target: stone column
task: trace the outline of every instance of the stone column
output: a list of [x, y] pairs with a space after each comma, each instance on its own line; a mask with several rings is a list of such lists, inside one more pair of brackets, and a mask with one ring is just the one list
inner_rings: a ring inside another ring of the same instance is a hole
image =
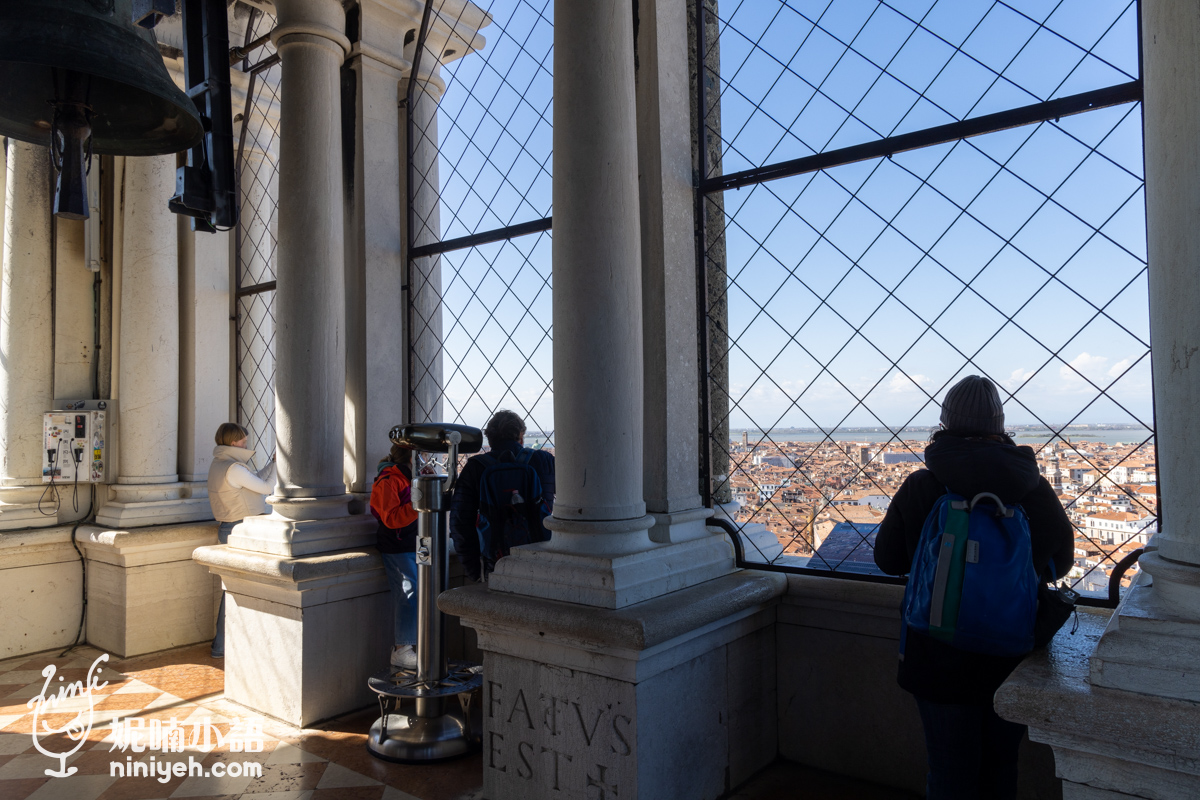
[[733, 572], [732, 550], [723, 537], [706, 533], [697, 493], [694, 253], [690, 241], [690, 151], [686, 131], [686, 18], [675, 0], [644, 0], [638, 6], [638, 71], [635, 90], [632, 6], [620, 0], [560, 0], [555, 7], [554, 343], [557, 489], [550, 542], [517, 548], [499, 563], [487, 586], [468, 586], [443, 593], [438, 605], [477, 630], [484, 657], [484, 795], [499, 800], [603, 797], [710, 800], [726, 793], [771, 758], [755, 732], [775, 725], [773, 686], [762, 692], [761, 664], [774, 661], [774, 602], [786, 583], [780, 574]]
[[649, 534], [652, 541], [666, 543], [695, 542], [689, 546], [704, 552], [693, 568], [707, 579], [734, 569], [730, 543], [708, 531], [704, 522], [713, 512], [702, 506], [697, 478], [697, 456], [701, 442], [698, 428], [697, 293], [690, 123], [686, 8], [681, 3], [652, 3], [639, 10], [637, 73], [637, 121], [641, 220], [644, 347], [644, 498], [655, 523]]
[[[632, 8], [614, 1], [556, 4], [555, 42], [554, 319], [556, 494], [553, 516], [545, 522], [554, 534], [551, 542], [520, 549], [499, 563], [489, 585], [492, 589], [618, 609], [713, 577], [713, 553], [653, 542], [647, 534], [655, 519], [645, 513], [644, 452], [642, 246], [638, 176], [638, 125], [635, 94]], [[646, 119], [645, 151], [650, 169], [667, 173], [668, 192], [677, 180], [680, 155], [667, 130], [679, 113], [660, 87], [646, 94], [647, 114], [666, 102], [666, 118]], [[677, 219], [657, 221], [680, 198], [678, 194], [649, 214], [658, 228], [649, 248], [657, 254], [675, 234]], [[666, 80], [671, 91], [679, 91], [686, 50], [668, 54], [665, 68], [654, 65], [652, 81]], [[684, 22], [676, 16], [663, 33], [676, 50], [685, 47]], [[652, 314], [656, 326], [665, 324], [668, 299], [665, 283]], [[663, 266], [656, 266], [655, 280], [662, 280]], [[667, 435], [689, 435], [673, 428]], [[648, 54], [661, 47], [657, 39]]]
[[36, 505], [44, 490], [42, 482], [42, 414], [53, 407], [53, 358], [51, 232], [51, 168], [47, 149], [11, 139], [7, 143], [7, 172], [4, 221], [3, 280], [0, 290], [0, 447], [3, 451], [0, 466], [0, 530], [56, 524], [57, 518], [50, 501], [50, 515], [40, 514]]
[[1093, 650], [1094, 632], [1083, 629], [1075, 640], [1062, 633], [1047, 657], [1032, 656], [997, 692], [996, 709], [1006, 718], [1030, 724], [1030, 738], [1054, 746], [1057, 773], [1064, 778], [1064, 797], [1192, 797], [1200, 793], [1200, 750], [1195, 733], [1200, 713], [1200, 682], [1195, 671], [1200, 658], [1200, 497], [1195, 490], [1200, 464], [1200, 422], [1195, 417], [1200, 398], [1200, 357], [1194, 373], [1190, 362], [1200, 350], [1200, 287], [1195, 279], [1200, 262], [1200, 136], [1200, 5], [1164, 0], [1150, 0], [1141, 6], [1144, 95], [1144, 150], [1152, 355], [1162, 527], [1139, 560], [1143, 572], [1126, 594]]
[[[212, 461], [215, 431], [220, 424], [230, 419], [229, 386], [232, 377], [229, 316], [231, 236], [228, 232], [209, 233], [192, 231], [190, 218], [178, 217], [180, 241], [180, 397], [178, 466], [181, 481], [193, 484], [192, 490], [200, 493]], [[256, 461], [261, 465], [272, 453], [256, 441], [251, 445], [259, 447]]]
[[281, 58], [280, 150], [275, 348], [276, 413], [278, 476], [272, 515], [249, 518], [232, 533], [229, 545], [240, 549], [293, 557], [347, 548], [373, 541], [372, 518], [351, 514], [344, 477], [346, 378], [345, 270], [340, 68], [349, 46], [342, 7], [336, 0], [285, 0], [277, 5], [278, 21], [272, 37]]
[[[1200, 700], [1200, 691], [1186, 666], [1200, 660], [1200, 498], [1195, 491], [1195, 476], [1200, 470], [1200, 423], [1194, 413], [1200, 401], [1200, 358], [1197, 372], [1191, 372], [1191, 360], [1200, 347], [1200, 288], [1194, 278], [1200, 262], [1200, 231], [1194, 223], [1200, 209], [1200, 67], [1193, 45], [1200, 33], [1200, 9], [1192, 5], [1157, 0], [1144, 5], [1143, 43], [1146, 192], [1151, 333], [1162, 529], [1153, 538], [1139, 565], [1153, 577], [1153, 587], [1140, 584], [1131, 590], [1092, 659], [1092, 681], [1098, 685]], [[1146, 618], [1190, 620], [1186, 629], [1165, 637], [1146, 624]]]
[[222, 578], [226, 591], [226, 694], [231, 700], [298, 726], [364, 706], [373, 700], [364, 678], [387, 664], [391, 614], [386, 580], [378, 554], [372, 548], [376, 523], [346, 491], [346, 464], [354, 450], [345, 443], [347, 390], [346, 222], [359, 216], [344, 207], [341, 64], [349, 48], [340, 0], [277, 0], [278, 23], [272, 35], [281, 58], [280, 150], [275, 348], [278, 481], [270, 515], [249, 517], [234, 529], [227, 546], [198, 548], [192, 557]]
[[116, 426], [118, 483], [110, 487], [109, 498], [96, 517], [101, 526], [128, 527], [212, 519], [207, 497], [189, 497], [178, 475], [179, 381], [179, 259], [177, 218], [165, 205], [175, 190], [176, 155], [126, 159], [125, 165], [122, 258], [120, 355]]

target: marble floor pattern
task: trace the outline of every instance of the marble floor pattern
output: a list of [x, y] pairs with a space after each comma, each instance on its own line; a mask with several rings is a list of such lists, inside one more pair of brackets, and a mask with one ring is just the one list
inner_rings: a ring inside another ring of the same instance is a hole
[[[28, 700], [42, 693], [46, 680], [41, 671], [55, 664], [54, 684], [84, 680], [101, 651], [82, 645], [59, 657], [58, 651], [0, 661], [0, 800], [155, 800], [166, 798], [273, 800], [482, 800], [482, 763], [480, 754], [434, 765], [401, 765], [377, 760], [365, 750], [366, 734], [378, 711], [365, 708], [310, 729], [297, 729], [263, 717], [262, 751], [236, 753], [231, 742], [217, 743], [216, 731], [227, 737], [251, 711], [224, 699], [223, 662], [209, 657], [206, 643], [125, 660], [101, 662], [93, 704], [93, 726], [74, 741], [64, 734], [39, 736], [40, 745], [49, 752], [64, 753], [83, 742], [65, 764], [78, 770], [67, 778], [47, 777], [45, 770], [58, 768], [58, 762], [38, 751], [32, 738], [33, 713]], [[909, 800], [911, 794], [778, 761], [727, 795], [727, 800], [782, 800], [801, 797], [813, 800]], [[195, 759], [208, 772], [216, 762], [259, 762], [261, 776], [112, 777], [110, 762], [149, 761], [153, 755], [155, 762]], [[182, 753], [121, 750], [111, 724], [112, 718], [141, 720], [145, 730], [178, 721], [189, 739]], [[60, 704], [41, 718], [52, 728], [62, 727], [86, 707], [87, 699], [73, 698]], [[198, 723], [211, 723], [209, 743], [190, 741]]]
[[[42, 693], [46, 680], [42, 672], [51, 663], [57, 668], [52, 683], [83, 681], [101, 651], [82, 645], [59, 657], [58, 651], [0, 661], [0, 798], [7, 800], [149, 800], [160, 798], [243, 798], [250, 800], [469, 800], [479, 797], [483, 765], [478, 754], [442, 764], [412, 766], [382, 762], [367, 753], [364, 734], [378, 713], [369, 708], [310, 729], [296, 729], [266, 718], [262, 723], [260, 752], [234, 752], [239, 745], [216, 741], [242, 729], [239, 721], [254, 715], [249, 710], [225, 700], [222, 661], [209, 658], [207, 643], [126, 660], [112, 659], [100, 665], [97, 683], [105, 685], [93, 692], [93, 726], [72, 740], [67, 734], [40, 735], [39, 742], [45, 750], [58, 753], [76, 750], [65, 762], [76, 773], [64, 778], [46, 776], [45, 770], [59, 768], [59, 761], [37, 751], [32, 734], [34, 714], [27, 701]], [[111, 722], [113, 718], [138, 720], [148, 732], [157, 721], [160, 729], [173, 719], [183, 728], [186, 740], [183, 753], [121, 750]], [[195, 759], [209, 775], [111, 777], [110, 762], [149, 761], [152, 756], [156, 762]], [[41, 721], [51, 728], [61, 728], [87, 707], [87, 698], [68, 698], [42, 715]], [[212, 766], [219, 762], [257, 762], [262, 776], [213, 777]], [[208, 743], [194, 733], [210, 724]]]

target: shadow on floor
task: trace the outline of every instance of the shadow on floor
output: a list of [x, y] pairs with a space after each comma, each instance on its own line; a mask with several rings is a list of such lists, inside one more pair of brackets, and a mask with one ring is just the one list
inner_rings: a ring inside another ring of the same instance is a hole
[[727, 796], [723, 800], [793, 800], [798, 797], [807, 800], [917, 800], [920, 796], [902, 790], [827, 772], [787, 761], [779, 760], [759, 773], [746, 783]]

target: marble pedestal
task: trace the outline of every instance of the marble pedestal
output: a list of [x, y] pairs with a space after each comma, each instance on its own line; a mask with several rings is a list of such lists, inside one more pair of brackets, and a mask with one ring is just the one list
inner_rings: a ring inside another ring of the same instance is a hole
[[391, 647], [392, 619], [388, 587], [381, 558], [374, 548], [350, 549], [297, 558], [246, 551], [220, 545], [197, 549], [193, 558], [221, 577], [226, 590], [226, 620], [225, 697], [255, 711], [300, 727], [372, 704], [375, 697], [366, 686], [369, 675], [385, 667]]
[[117, 657], [128, 657], [212, 639], [214, 631], [215, 605], [219, 585], [206, 570], [191, 559], [195, 549], [216, 543], [218, 523], [211, 521], [205, 523], [148, 527], [131, 530], [119, 530], [91, 525], [78, 528], [75, 539], [88, 560], [87, 593], [87, 642]]
[[479, 584], [443, 593], [438, 606], [477, 631], [484, 656], [483, 738], [484, 796], [492, 800], [537, 800], [541, 798], [638, 798], [702, 800], [719, 797], [774, 759], [776, 746], [762, 746], [761, 731], [775, 731], [775, 686], [763, 683], [760, 665], [773, 661], [775, 610], [786, 583], [784, 576], [741, 571], [615, 611], [489, 590]]
[[208, 499], [206, 482], [173, 482], [168, 483], [126, 484], [112, 484], [107, 487], [108, 498], [97, 513], [96, 520], [99, 525], [111, 528], [127, 528], [211, 520], [213, 515], [211, 505]]
[[1003, 718], [1029, 725], [1030, 740], [1043, 742], [1053, 747], [1057, 774], [1063, 781], [1063, 800], [1114, 800], [1133, 797], [1160, 800], [1200, 797], [1200, 703], [1096, 685], [1093, 676], [1098, 645], [1110, 621], [1108, 612], [1081, 611], [1079, 629], [1073, 637], [1066, 626], [1047, 650], [1037, 652], [1022, 663], [996, 694], [995, 708]]

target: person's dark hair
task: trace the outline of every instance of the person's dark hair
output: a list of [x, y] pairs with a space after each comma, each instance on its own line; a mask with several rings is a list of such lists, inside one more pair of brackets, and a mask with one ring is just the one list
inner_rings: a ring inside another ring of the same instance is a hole
[[393, 443], [390, 449], [388, 460], [395, 464], [406, 464], [410, 461], [412, 452], [410, 449]]
[[491, 417], [484, 429], [484, 433], [488, 441], [489, 446], [494, 447], [500, 444], [519, 441], [526, 430], [525, 424], [520, 416], [510, 410], [499, 410]]

